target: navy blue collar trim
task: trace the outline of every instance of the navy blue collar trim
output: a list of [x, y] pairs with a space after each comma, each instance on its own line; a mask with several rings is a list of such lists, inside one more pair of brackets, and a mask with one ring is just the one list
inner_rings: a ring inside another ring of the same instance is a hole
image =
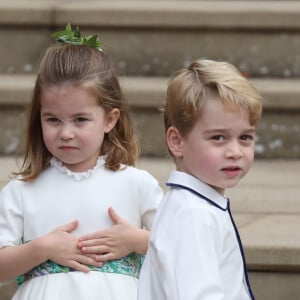
[[189, 191], [205, 200], [214, 206], [222, 210], [223, 211], [228, 211], [229, 201], [227, 201], [227, 205], [226, 208], [224, 208], [213, 201], [207, 197], [202, 194], [198, 192], [193, 189], [190, 188], [183, 185], [171, 183], [166, 183], [166, 186], [174, 187], [178, 187]]

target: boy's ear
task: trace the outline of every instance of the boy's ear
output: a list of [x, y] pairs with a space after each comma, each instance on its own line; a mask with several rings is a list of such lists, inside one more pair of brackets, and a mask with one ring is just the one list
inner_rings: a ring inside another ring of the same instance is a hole
[[117, 122], [120, 116], [120, 112], [119, 109], [115, 108], [108, 112], [105, 117], [104, 132], [107, 133], [111, 131], [113, 129]]
[[183, 138], [182, 136], [176, 127], [170, 126], [172, 127], [169, 127], [166, 133], [166, 140], [169, 150], [173, 155], [173, 156], [177, 158], [181, 158], [182, 156], [182, 144]]

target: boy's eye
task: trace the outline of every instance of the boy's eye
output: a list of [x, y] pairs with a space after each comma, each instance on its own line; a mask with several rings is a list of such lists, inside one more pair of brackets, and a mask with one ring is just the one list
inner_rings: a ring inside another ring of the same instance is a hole
[[224, 141], [225, 140], [225, 136], [223, 135], [215, 135], [211, 138], [214, 140], [219, 141]]
[[249, 139], [249, 141], [254, 139], [254, 137], [250, 135], [243, 135], [239, 138], [244, 141], [248, 141]]

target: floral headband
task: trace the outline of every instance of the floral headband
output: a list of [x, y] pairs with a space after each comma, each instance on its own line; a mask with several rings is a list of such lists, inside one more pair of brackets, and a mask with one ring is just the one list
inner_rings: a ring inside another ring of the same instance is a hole
[[75, 31], [72, 31], [72, 27], [71, 27], [70, 23], [68, 23], [64, 31], [60, 31], [56, 32], [53, 34], [56, 38], [58, 42], [75, 45], [85, 45], [101, 50], [100, 46], [102, 45], [97, 35], [91, 35], [84, 37], [82, 37], [80, 32], [79, 27], [76, 27]]

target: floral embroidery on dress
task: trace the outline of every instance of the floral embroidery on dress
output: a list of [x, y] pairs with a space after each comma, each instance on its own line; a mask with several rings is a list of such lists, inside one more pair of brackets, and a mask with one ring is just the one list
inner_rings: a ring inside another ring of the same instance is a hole
[[[123, 258], [109, 261], [105, 263], [102, 267], [89, 266], [91, 271], [96, 271], [108, 273], [115, 273], [132, 276], [138, 278], [144, 257], [144, 255], [139, 254], [135, 253], [131, 253], [131, 254]], [[52, 261], [48, 260], [48, 261], [39, 265], [32, 269], [28, 272], [22, 275], [17, 277], [16, 281], [17, 285], [21, 285], [24, 281], [40, 276], [58, 273], [66, 273], [76, 271], [75, 269], [68, 267], [60, 265]]]

